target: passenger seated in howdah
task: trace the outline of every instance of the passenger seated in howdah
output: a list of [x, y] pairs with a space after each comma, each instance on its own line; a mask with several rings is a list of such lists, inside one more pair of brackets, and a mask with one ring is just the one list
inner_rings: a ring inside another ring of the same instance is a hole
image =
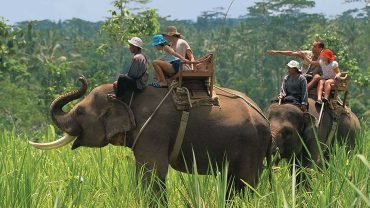
[[168, 87], [168, 84], [165, 78], [165, 73], [170, 76], [174, 75], [179, 71], [181, 62], [186, 63], [190, 62], [189, 61], [185, 59], [182, 55], [178, 54], [174, 49], [170, 47], [167, 41], [163, 36], [164, 35], [155, 35], [153, 38], [152, 46], [155, 46], [157, 50], [163, 51], [164, 53], [163, 58], [154, 60], [152, 64], [154, 68], [156, 77], [157, 78], [159, 82], [154, 82], [150, 84], [151, 86], [160, 88], [163, 87]]
[[[305, 56], [307, 56], [310, 60], [315, 61], [319, 60], [320, 54], [324, 48], [325, 46], [323, 42], [319, 40], [315, 40], [312, 44], [311, 50], [294, 51], [288, 50], [269, 50], [268, 49], [267, 54], [272, 55], [282, 55], [295, 57], [300, 58], [304, 60]], [[301, 66], [302, 74], [306, 77], [308, 84], [307, 83], [308, 92], [316, 87], [320, 80], [320, 74], [322, 74], [321, 69], [319, 65], [313, 65], [305, 61], [304, 61]]]
[[[331, 89], [331, 85], [335, 83], [335, 79], [339, 78], [341, 75], [339, 68], [338, 62], [336, 61], [336, 57], [333, 52], [329, 49], [326, 49], [321, 52], [319, 61], [314, 61], [310, 60], [307, 56], [305, 56], [305, 60], [311, 64], [316, 65], [320, 65], [321, 68], [323, 72], [323, 74], [319, 83], [317, 87], [317, 99], [316, 103], [321, 105], [323, 101], [326, 102], [328, 101]], [[324, 88], [325, 93], [323, 98], [322, 99], [323, 90]]]
[[307, 85], [307, 81], [303, 75], [300, 73], [302, 73], [298, 62], [294, 60], [292, 60], [287, 64], [288, 70], [288, 75], [285, 76], [283, 80], [280, 92], [278, 98], [284, 102], [292, 103], [294, 104], [298, 104], [300, 107], [302, 111], [307, 111], [308, 107], [308, 98]]
[[147, 69], [147, 61], [146, 56], [142, 52], [143, 42], [139, 37], [134, 37], [128, 40], [129, 46], [129, 50], [133, 55], [130, 66], [128, 72], [119, 76], [118, 80], [113, 83], [114, 94], [108, 94], [109, 98], [114, 98], [121, 99], [124, 95], [126, 93], [133, 90], [138, 91], [143, 90], [146, 86], [148, 78]]

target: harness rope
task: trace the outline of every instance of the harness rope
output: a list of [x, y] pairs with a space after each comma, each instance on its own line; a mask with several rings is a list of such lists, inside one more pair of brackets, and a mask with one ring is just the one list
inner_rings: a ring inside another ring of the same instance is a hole
[[189, 92], [188, 88], [184, 87], [180, 87], [182, 88], [178, 88], [185, 91], [186, 93], [189, 104], [189, 107], [192, 108], [192, 104], [190, 96], [190, 92]]
[[134, 150], [136, 144], [141, 134], [144, 130], [147, 125], [154, 116], [167, 97], [168, 97], [175, 87], [175, 85], [172, 85], [165, 96], [164, 97], [153, 112], [146, 121], [143, 125], [138, 133], [135, 138], [133, 143], [132, 148]]

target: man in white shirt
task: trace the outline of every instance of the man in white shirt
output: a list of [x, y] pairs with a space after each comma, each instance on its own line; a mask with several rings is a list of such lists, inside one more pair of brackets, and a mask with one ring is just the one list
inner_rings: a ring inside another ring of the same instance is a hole
[[321, 70], [320, 66], [312, 65], [303, 60], [305, 56], [309, 57], [312, 61], [318, 61], [321, 52], [324, 48], [324, 43], [318, 40], [315, 40], [312, 44], [312, 46], [311, 51], [307, 50], [301, 51], [290, 51], [274, 50], [270, 50], [266, 52], [270, 55], [284, 55], [288, 56], [297, 57], [303, 59], [302, 69], [302, 73], [306, 78], [309, 81], [307, 85], [308, 91], [309, 91], [315, 87], [316, 87], [321, 78], [320, 79], [320, 74], [322, 74], [322, 70]]
[[[174, 26], [168, 26], [163, 34], [163, 35], [171, 44], [171, 48], [173, 48], [175, 52], [176, 52], [187, 59], [187, 60], [194, 61], [194, 58], [192, 50], [190, 46], [186, 40], [184, 40], [184, 37], [178, 32], [176, 27]], [[183, 68], [183, 69], [187, 70], [191, 68], [189, 65], [185, 65], [184, 63]]]

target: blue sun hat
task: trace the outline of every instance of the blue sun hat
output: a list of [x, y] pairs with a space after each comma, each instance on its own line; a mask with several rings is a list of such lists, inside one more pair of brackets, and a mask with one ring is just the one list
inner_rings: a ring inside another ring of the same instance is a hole
[[154, 35], [153, 38], [152, 46], [156, 46], [167, 42], [165, 38], [164, 39], [163, 35], [159, 34], [158, 35]]

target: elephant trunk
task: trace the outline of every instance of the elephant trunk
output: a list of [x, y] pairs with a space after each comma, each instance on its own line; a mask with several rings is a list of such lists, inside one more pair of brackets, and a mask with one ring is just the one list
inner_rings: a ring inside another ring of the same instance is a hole
[[87, 81], [84, 77], [80, 77], [79, 80], [82, 84], [82, 86], [77, 90], [72, 91], [65, 94], [55, 99], [52, 103], [50, 107], [50, 111], [51, 117], [56, 126], [65, 132], [69, 135], [74, 136], [78, 136], [81, 132], [81, 128], [75, 120], [72, 114], [63, 111], [63, 106], [70, 102], [79, 98], [83, 96], [85, 93], [87, 89]]
[[274, 128], [273, 129], [271, 125], [270, 129], [271, 127], [271, 135], [272, 139], [271, 150], [272, 154], [274, 154], [278, 151], [277, 140], [278, 129]]

